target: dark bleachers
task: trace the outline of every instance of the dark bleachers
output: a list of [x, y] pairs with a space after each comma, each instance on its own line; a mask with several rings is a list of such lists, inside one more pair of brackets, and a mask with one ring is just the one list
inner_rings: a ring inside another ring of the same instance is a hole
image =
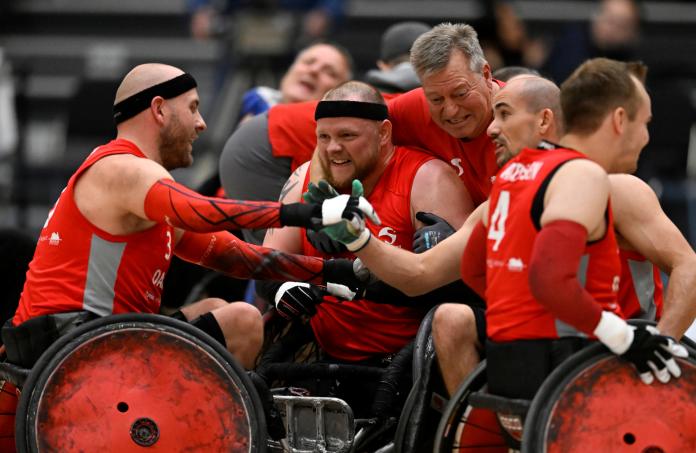
[[[276, 83], [293, 57], [289, 54], [257, 52], [239, 56], [237, 69], [220, 91], [215, 91], [216, 65], [227, 44], [220, 41], [201, 42], [190, 39], [185, 0], [12, 0], [0, 2], [0, 45], [13, 65], [18, 88], [23, 132], [21, 164], [27, 164], [16, 171], [13, 200], [46, 212], [71, 172], [93, 146], [109, 139], [108, 92], [130, 66], [147, 61], [161, 61], [180, 66], [196, 76], [209, 130], [196, 145], [197, 162], [208, 169], [216, 165], [216, 156], [235, 123], [241, 93], [251, 85]], [[655, 93], [653, 138], [641, 162], [641, 176], [680, 180], [683, 176], [689, 125], [695, 121], [687, 109], [696, 74], [696, 20], [696, 2], [643, 1], [644, 19], [640, 56], [651, 66], [649, 88]], [[373, 67], [378, 55], [378, 43], [382, 31], [394, 22], [410, 19], [436, 24], [442, 21], [465, 21], [477, 27], [485, 20], [486, 7], [483, 0], [347, 0], [347, 15], [333, 38], [354, 53], [358, 77]], [[570, 24], [585, 23], [590, 17], [594, 0], [510, 0], [531, 34], [551, 40]], [[15, 208], [0, 205], [0, 225], [15, 224], [19, 217], [2, 215]], [[101, 56], [101, 64], [114, 63], [113, 68], [96, 75], [91, 66]], [[44, 215], [39, 214], [27, 222], [30, 230], [38, 231]], [[677, 114], [670, 106], [671, 97], [686, 109], [684, 114]], [[194, 168], [187, 176], [193, 181], [206, 171]]]

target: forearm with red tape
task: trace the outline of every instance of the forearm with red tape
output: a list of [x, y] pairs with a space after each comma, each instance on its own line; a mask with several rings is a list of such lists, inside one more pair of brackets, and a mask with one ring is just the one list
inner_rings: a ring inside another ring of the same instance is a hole
[[235, 229], [252, 229], [275, 228], [283, 226], [305, 226], [309, 221], [316, 206], [298, 203], [282, 204], [278, 202], [234, 200], [204, 196], [170, 179], [160, 179], [152, 185], [145, 198], [144, 209], [146, 216], [151, 220], [168, 224], [188, 231], [207, 232]]
[[324, 260], [320, 258], [283, 253], [276, 250], [247, 243], [226, 231], [213, 233], [199, 233], [185, 232], [175, 249], [175, 254], [185, 260], [223, 273], [236, 278], [265, 280], [298, 281], [316, 284], [324, 284]]
[[577, 276], [578, 267], [586, 246], [587, 230], [581, 224], [566, 220], [558, 220], [545, 225], [538, 234], [534, 243], [529, 266], [529, 283], [531, 292], [536, 299], [557, 318], [591, 336], [600, 319], [603, 310], [586, 289], [582, 287]]

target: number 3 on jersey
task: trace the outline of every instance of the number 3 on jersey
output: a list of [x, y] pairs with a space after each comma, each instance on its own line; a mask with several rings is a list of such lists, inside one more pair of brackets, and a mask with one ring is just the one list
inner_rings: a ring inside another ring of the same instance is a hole
[[505, 234], [505, 222], [506, 222], [509, 210], [510, 199], [510, 195], [509, 191], [501, 191], [499, 195], [495, 209], [492, 215], [488, 231], [488, 239], [494, 240], [495, 242], [492, 247], [492, 251], [498, 251], [499, 246]]

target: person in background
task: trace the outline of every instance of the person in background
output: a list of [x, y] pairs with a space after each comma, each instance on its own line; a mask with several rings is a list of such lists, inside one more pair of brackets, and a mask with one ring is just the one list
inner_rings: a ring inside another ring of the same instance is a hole
[[506, 66], [493, 71], [493, 77], [497, 80], [503, 82], [507, 82], [514, 77], [521, 75], [529, 75], [540, 76], [539, 72], [534, 69], [521, 66]]
[[431, 29], [426, 23], [406, 21], [397, 23], [386, 29], [381, 38], [380, 51], [380, 57], [376, 64], [378, 68], [367, 71], [364, 77], [364, 81], [372, 85], [384, 94], [393, 93], [402, 93], [420, 86], [420, 82], [410, 62], [410, 50], [413, 43], [419, 36]]
[[602, 0], [597, 3], [596, 8], [593, 12], [589, 23], [569, 26], [565, 28], [563, 34], [554, 41], [550, 51], [544, 62], [540, 67], [541, 72], [560, 84], [573, 72], [575, 68], [587, 59], [598, 57], [605, 57], [622, 61], [634, 60], [638, 58], [638, 46], [640, 39], [640, 9], [635, 0]]
[[263, 86], [252, 88], [244, 94], [239, 116], [242, 122], [252, 116], [265, 112], [273, 106], [279, 103], [288, 103], [318, 100], [330, 89], [352, 78], [353, 67], [352, 58], [346, 49], [337, 44], [325, 42], [319, 42], [302, 49], [282, 78], [278, 89]]

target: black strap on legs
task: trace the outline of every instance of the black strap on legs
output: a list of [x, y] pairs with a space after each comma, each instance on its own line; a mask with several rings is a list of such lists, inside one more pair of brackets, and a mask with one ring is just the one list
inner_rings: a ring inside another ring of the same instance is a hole
[[190, 324], [198, 328], [209, 335], [221, 344], [227, 348], [226, 340], [223, 332], [219, 324], [212, 313], [209, 312], [202, 315], [190, 322]]

